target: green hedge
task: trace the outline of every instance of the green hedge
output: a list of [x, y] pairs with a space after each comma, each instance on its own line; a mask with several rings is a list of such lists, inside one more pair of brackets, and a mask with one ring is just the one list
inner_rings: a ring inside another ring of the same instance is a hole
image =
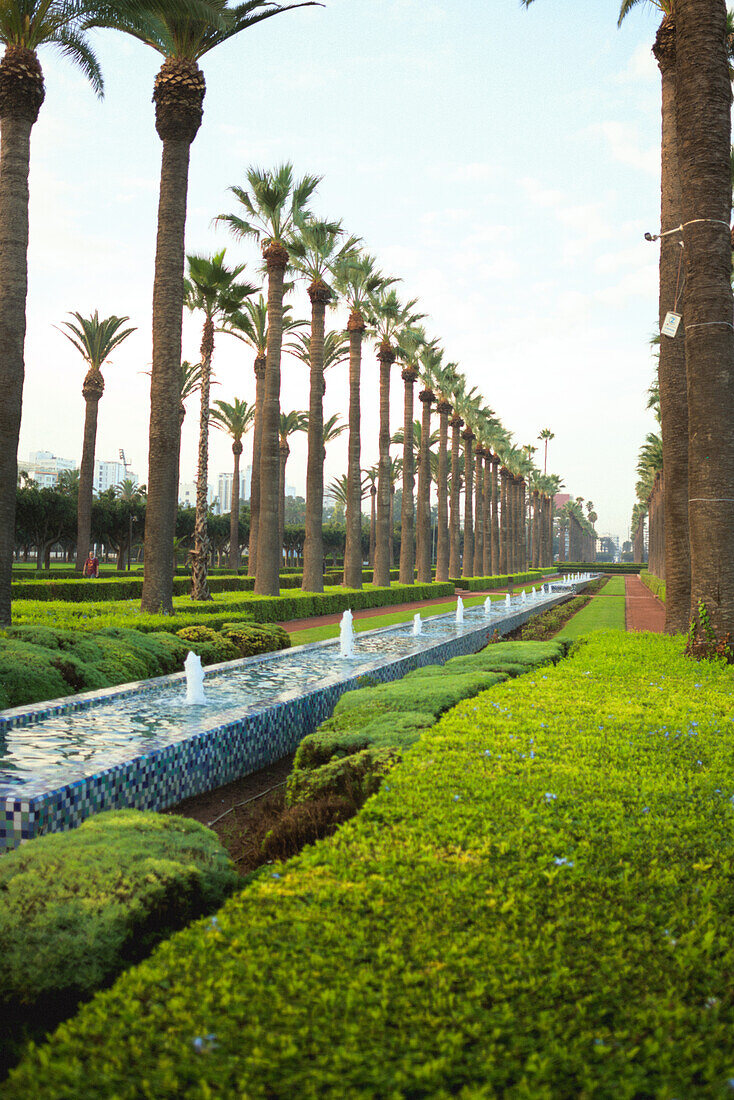
[[666, 602], [666, 582], [650, 572], [642, 571], [640, 574], [640, 578], [643, 584], [657, 597], [664, 603]]
[[158, 942], [196, 918], [216, 910], [238, 884], [238, 875], [214, 833], [190, 819], [129, 810], [99, 814], [70, 832], [45, 835], [0, 859], [0, 1002], [3, 1018], [0, 1066], [11, 1058], [18, 1043], [29, 1033], [40, 1037], [45, 1029], [73, 1012], [78, 1002], [106, 984], [129, 965], [145, 957]]
[[485, 577], [469, 577], [452, 578], [451, 583], [460, 588], [470, 591], [483, 591], [488, 589], [530, 584], [537, 584], [542, 583], [545, 575], [549, 572], [557, 572], [555, 569], [533, 570], [528, 572], [508, 575], [497, 575]]
[[41, 601], [19, 600], [13, 604], [13, 620], [20, 624], [46, 624], [64, 629], [95, 631], [105, 627], [123, 627], [145, 632], [176, 631], [186, 626], [203, 625], [219, 630], [225, 623], [254, 621], [264, 623], [339, 613], [349, 608], [353, 610], [394, 605], [403, 602], [454, 596], [454, 586], [449, 583], [434, 583], [427, 585], [393, 585], [389, 588], [367, 587], [361, 590], [349, 590], [340, 586], [328, 589], [323, 593], [307, 593], [297, 589], [281, 597], [254, 596], [248, 593], [222, 593], [212, 600], [194, 607], [188, 598], [177, 597], [174, 601], [175, 616], [141, 613], [133, 602], [120, 603], [92, 602], [81, 604], [62, 601]]
[[722, 1097], [731, 1094], [734, 946], [731, 885], [734, 862], [732, 669], [687, 661], [680, 640], [665, 636], [612, 634], [594, 637], [558, 666], [499, 685], [450, 711], [412, 747], [355, 820], [288, 863], [271, 865], [219, 911], [217, 927], [203, 921], [177, 934], [95, 999], [13, 1072], [0, 1095], [45, 1100], [198, 1096], [337, 1098], [349, 1097]]
[[588, 572], [610, 574], [639, 574], [645, 565], [633, 563], [611, 563], [599, 562], [595, 563], [573, 562], [558, 562], [556, 568], [559, 573], [574, 572]]
[[205, 665], [289, 647], [290, 643], [287, 633], [277, 625], [266, 625], [223, 623], [221, 634], [208, 629], [202, 636], [186, 637], [186, 631], [149, 633], [119, 628], [108, 628], [96, 631], [63, 630], [42, 625], [15, 626], [0, 632], [0, 709], [25, 705], [180, 671], [190, 649], [200, 655]]

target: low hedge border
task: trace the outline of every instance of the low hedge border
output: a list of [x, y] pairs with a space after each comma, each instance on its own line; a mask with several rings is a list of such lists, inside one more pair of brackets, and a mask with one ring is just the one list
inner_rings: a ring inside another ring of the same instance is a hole
[[537, 583], [542, 583], [544, 576], [549, 572], [555, 572], [555, 569], [547, 570], [533, 570], [528, 572], [506, 575], [496, 575], [484, 577], [471, 577], [451, 578], [451, 583], [457, 587], [469, 591], [483, 591], [487, 589], [506, 587]]
[[570, 572], [587, 572], [615, 574], [639, 574], [644, 569], [644, 565], [633, 563], [610, 563], [598, 562], [594, 563], [572, 562], [558, 562], [557, 567], [557, 571], [561, 573]]
[[133, 963], [147, 956], [156, 944], [195, 919], [216, 910], [240, 882], [233, 865], [212, 830], [186, 818], [127, 810], [99, 814], [68, 833], [46, 835], [0, 859], [0, 943], [0, 1001], [4, 1023], [0, 1045], [0, 1073], [18, 1054], [22, 1042], [30, 1037], [41, 1038], [47, 1029], [73, 1013], [77, 1005]]
[[198, 923], [177, 934], [88, 1004], [41, 1048], [31, 1050], [0, 1091], [2, 1097], [34, 1096], [35, 1100], [201, 1096], [424, 1096], [625, 1097], [724, 1096], [731, 1088], [734, 1014], [730, 976], [734, 967], [731, 905], [734, 841], [730, 668], [685, 660], [681, 639], [643, 634], [593, 636], [560, 665], [494, 687], [450, 711], [411, 748], [378, 793], [332, 840], [317, 844], [286, 864], [270, 865], [212, 921]]
[[645, 586], [659, 599], [664, 603], [666, 602], [666, 582], [650, 572], [644, 571], [640, 573], [640, 579]]
[[172, 616], [141, 613], [131, 601], [118, 606], [106, 602], [78, 604], [61, 601], [17, 601], [13, 607], [14, 622], [21, 624], [39, 624], [86, 631], [112, 627], [121, 627], [145, 632], [176, 631], [186, 626], [203, 625], [216, 629], [229, 622], [246, 621], [275, 623], [342, 612], [348, 609], [356, 610], [454, 596], [453, 583], [433, 583], [425, 585], [393, 585], [388, 588], [366, 587], [360, 590], [346, 589], [340, 586], [328, 589], [323, 593], [307, 593], [298, 589], [279, 597], [256, 596], [243, 593], [220, 593], [217, 598], [192, 608], [190, 601], [178, 597], [174, 602], [176, 614]]

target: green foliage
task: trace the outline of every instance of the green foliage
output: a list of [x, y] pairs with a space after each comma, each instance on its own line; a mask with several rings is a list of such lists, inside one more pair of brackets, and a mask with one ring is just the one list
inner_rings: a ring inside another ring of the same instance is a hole
[[543, 584], [544, 576], [549, 572], [557, 572], [555, 569], [533, 570], [528, 572], [509, 575], [497, 575], [485, 577], [459, 578], [452, 578], [451, 582], [458, 587], [468, 591], [482, 591], [495, 588], [504, 588], [528, 584]]
[[561, 639], [572, 640], [597, 631], [624, 631], [626, 623], [625, 610], [625, 597], [621, 595], [604, 595], [592, 599], [564, 625], [558, 636]]
[[[80, 999], [86, 998], [135, 961], [145, 957], [159, 941], [197, 917], [216, 909], [239, 881], [230, 861], [214, 833], [190, 819], [126, 810], [93, 816], [74, 831], [46, 835], [4, 856], [0, 864], [0, 942], [0, 1003], [7, 1028], [3, 1032], [12, 1045], [29, 1026], [42, 1035], [44, 1027], [71, 1013]], [[9, 1055], [0, 1045], [0, 1061]]]
[[661, 602], [665, 603], [666, 599], [666, 583], [655, 575], [647, 571], [643, 570], [639, 575], [642, 582]]
[[202, 663], [206, 665], [219, 663], [237, 659], [240, 655], [239, 650], [235, 644], [223, 635], [210, 628], [202, 626], [188, 626], [176, 632], [176, 636], [183, 640], [191, 650], [202, 658]]
[[288, 781], [288, 799], [291, 806], [306, 802], [329, 797], [345, 798], [357, 806], [361, 806], [369, 797], [377, 792], [384, 778], [400, 759], [400, 752], [393, 747], [370, 746], [349, 755], [337, 757], [313, 770], [294, 769]]
[[230, 643], [236, 647], [241, 657], [247, 657], [263, 653], [289, 648], [291, 644], [289, 635], [282, 627], [272, 624], [247, 624], [224, 624], [220, 632]]
[[572, 562], [562, 562], [557, 564], [557, 571], [562, 573], [585, 572], [612, 574], [639, 574], [644, 567], [640, 564], [630, 563], [612, 563], [600, 562], [594, 563]]

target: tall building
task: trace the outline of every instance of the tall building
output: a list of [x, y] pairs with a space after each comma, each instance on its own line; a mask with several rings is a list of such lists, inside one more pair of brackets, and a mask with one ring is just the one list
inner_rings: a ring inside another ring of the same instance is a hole
[[[181, 482], [179, 485], [179, 505], [187, 507], [196, 507], [196, 495], [197, 489], [196, 482]], [[214, 490], [212, 485], [208, 485], [207, 498], [207, 505], [210, 507], [214, 499]]]
[[19, 460], [18, 465], [19, 470], [24, 470], [36, 483], [40, 488], [49, 488], [57, 484], [60, 472], [76, 470], [78, 466], [76, 461], [61, 458], [48, 451], [35, 451], [30, 454], [28, 460]]
[[121, 461], [107, 461], [95, 460], [94, 489], [98, 494], [103, 492], [110, 488], [114, 488], [127, 478], [137, 484], [137, 475], [125, 467]]
[[[232, 493], [233, 472], [218, 474], [217, 495], [219, 503], [220, 514], [229, 513], [231, 509]], [[240, 492], [239, 497], [240, 501], [244, 501], [247, 497], [249, 486], [247, 478], [247, 471], [240, 473]]]

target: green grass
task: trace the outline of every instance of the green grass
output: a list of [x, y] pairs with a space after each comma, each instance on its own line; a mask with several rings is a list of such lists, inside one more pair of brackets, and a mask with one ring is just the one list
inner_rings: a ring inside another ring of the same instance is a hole
[[624, 596], [612, 596], [601, 595], [594, 598], [571, 619], [556, 636], [559, 639], [575, 639], [599, 631], [625, 631], [625, 601]]
[[[354, 621], [355, 633], [373, 630], [412, 621], [416, 613], [414, 609], [406, 611], [398, 611], [377, 616], [371, 616]], [[293, 646], [331, 639], [339, 636], [339, 623], [318, 627], [288, 631]], [[456, 598], [449, 601], [426, 607], [422, 618], [449, 613], [456, 609]], [[464, 608], [476, 606], [485, 602], [486, 597], [482, 596], [463, 597]], [[525, 591], [529, 593], [534, 585], [516, 586], [514, 592]], [[504, 600], [504, 595], [497, 594], [490, 597], [493, 602]]]
[[207, 1097], [297, 1097], [301, 1100], [395, 1097], [633, 1100], [639, 1098], [702, 1100], [732, 1095], [734, 932], [731, 885], [734, 868], [732, 669], [684, 659], [681, 638], [617, 633], [593, 636], [558, 665], [496, 686], [450, 711], [407, 752], [373, 799], [330, 840], [320, 842], [286, 864], [270, 864], [219, 911], [217, 922], [203, 920], [175, 936], [95, 998], [12, 1073], [0, 1096], [54, 1100]]
[[603, 591], [605, 596], [624, 596], [625, 592], [625, 576], [613, 576], [608, 579]]

